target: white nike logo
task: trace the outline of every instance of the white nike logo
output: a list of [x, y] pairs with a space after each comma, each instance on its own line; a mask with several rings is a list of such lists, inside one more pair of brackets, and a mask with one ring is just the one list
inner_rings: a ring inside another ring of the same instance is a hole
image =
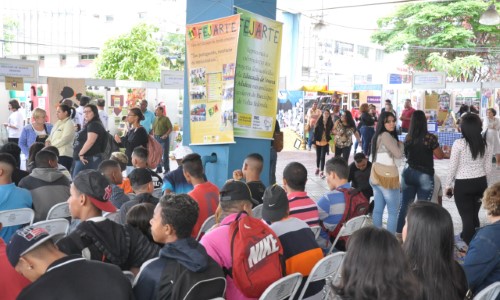
[[276, 203], [272, 204], [267, 205], [270, 207], [273, 207]]

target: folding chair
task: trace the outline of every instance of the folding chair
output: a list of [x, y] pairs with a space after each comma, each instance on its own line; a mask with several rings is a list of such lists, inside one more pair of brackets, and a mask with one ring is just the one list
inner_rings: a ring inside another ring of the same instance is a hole
[[321, 231], [321, 227], [319, 226], [313, 226], [309, 228], [312, 230], [316, 240], [317, 240], [319, 236]]
[[325, 279], [328, 277], [332, 276], [332, 277], [337, 275], [345, 255], [345, 252], [339, 252], [327, 256], [317, 262], [311, 271], [303, 287], [300, 295], [297, 299], [302, 300], [310, 283]]
[[68, 234], [69, 226], [69, 221], [65, 219], [61, 218], [57, 219], [54, 219], [36, 222], [37, 223], [32, 224], [32, 226], [46, 229], [49, 233], [50, 234], [59, 234], [63, 236], [67, 235]]
[[215, 215], [212, 215], [205, 220], [200, 229], [196, 238], [199, 241], [206, 232], [210, 230], [215, 223]]
[[260, 204], [258, 205], [252, 209], [252, 214], [254, 218], [262, 219], [262, 210], [263, 206], [264, 205]]
[[301, 283], [302, 275], [299, 273], [293, 273], [282, 278], [278, 280], [269, 286], [260, 297], [259, 300], [279, 300], [288, 299], [292, 300], [299, 287]]
[[130, 271], [122, 271], [124, 275], [129, 281], [131, 284], [132, 286], [135, 280], [135, 274]]
[[492, 284], [491, 284], [479, 292], [473, 299], [474, 300], [487, 300], [496, 299], [500, 293], [500, 282], [498, 281]]
[[369, 216], [363, 215], [351, 219], [342, 225], [342, 227], [338, 233], [327, 254], [328, 255], [332, 253], [335, 246], [340, 237], [352, 235], [354, 232], [370, 224], [369, 220], [371, 219]]
[[7, 227], [27, 224], [32, 225], [34, 218], [34, 213], [33, 209], [29, 208], [20, 208], [16, 209], [0, 211], [0, 223], [2, 223], [3, 227]]
[[67, 218], [71, 216], [69, 210], [69, 206], [67, 202], [63, 202], [56, 204], [48, 211], [47, 216], [47, 220], [54, 219], [63, 218]]

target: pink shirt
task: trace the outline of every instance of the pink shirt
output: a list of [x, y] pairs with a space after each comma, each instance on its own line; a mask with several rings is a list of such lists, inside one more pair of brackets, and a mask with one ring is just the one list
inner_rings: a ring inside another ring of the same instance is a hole
[[21, 275], [15, 271], [15, 269], [11, 266], [6, 254], [6, 245], [0, 237], [0, 298], [4, 300], [12, 300], [16, 299], [18, 295], [22, 290], [25, 287], [30, 284], [30, 281], [25, 278]]
[[410, 125], [410, 120], [412, 115], [415, 110], [416, 109], [410, 108], [408, 109], [404, 109], [401, 116], [405, 118], [410, 118], [407, 120], [403, 120], [402, 123], [401, 127], [407, 129], [409, 129]]
[[319, 215], [318, 208], [315, 201], [308, 196], [306, 192], [302, 192], [293, 192], [288, 194], [289, 206], [289, 213], [290, 217], [294, 217], [302, 220], [310, 226], [319, 226]]
[[[211, 256], [220, 266], [228, 269], [232, 267], [232, 261], [230, 240], [229, 233], [230, 226], [227, 226], [234, 221], [238, 213], [234, 213], [224, 218], [218, 227], [213, 229], [205, 234], [202, 238], [200, 242], [205, 248], [209, 256]], [[226, 275], [227, 284], [226, 297], [227, 300], [238, 300], [255, 299], [246, 297], [242, 293], [235, 285], [232, 278]]]

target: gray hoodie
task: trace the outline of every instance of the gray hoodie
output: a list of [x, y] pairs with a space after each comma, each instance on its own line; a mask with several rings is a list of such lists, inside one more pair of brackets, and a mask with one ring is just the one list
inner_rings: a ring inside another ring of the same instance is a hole
[[33, 199], [33, 208], [35, 212], [35, 217], [34, 222], [45, 220], [47, 216], [47, 214], [51, 207], [58, 203], [66, 201], [69, 197], [70, 193], [70, 182], [66, 176], [59, 170], [52, 168], [35, 168], [30, 175], [22, 179], [18, 185], [20, 188], [24, 188], [30, 191]]

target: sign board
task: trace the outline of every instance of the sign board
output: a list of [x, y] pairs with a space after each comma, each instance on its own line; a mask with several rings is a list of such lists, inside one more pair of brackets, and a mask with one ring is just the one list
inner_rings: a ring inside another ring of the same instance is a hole
[[162, 70], [161, 73], [161, 88], [164, 89], [184, 89], [184, 72], [182, 71]]
[[446, 72], [422, 72], [413, 74], [412, 87], [414, 89], [445, 89], [446, 85]]
[[399, 74], [389, 74], [389, 84], [402, 84], [403, 80], [403, 76]]
[[381, 97], [379, 96], [367, 96], [367, 103], [374, 104], [380, 104], [381, 100]]
[[38, 78], [38, 62], [36, 61], [21, 60], [11, 59], [0, 59], [0, 76], [11, 77], [23, 77], [24, 81], [33, 82], [37, 82]]
[[12, 77], [6, 76], [5, 79], [5, 89], [8, 90], [24, 91], [24, 87], [23, 78], [21, 77]]

